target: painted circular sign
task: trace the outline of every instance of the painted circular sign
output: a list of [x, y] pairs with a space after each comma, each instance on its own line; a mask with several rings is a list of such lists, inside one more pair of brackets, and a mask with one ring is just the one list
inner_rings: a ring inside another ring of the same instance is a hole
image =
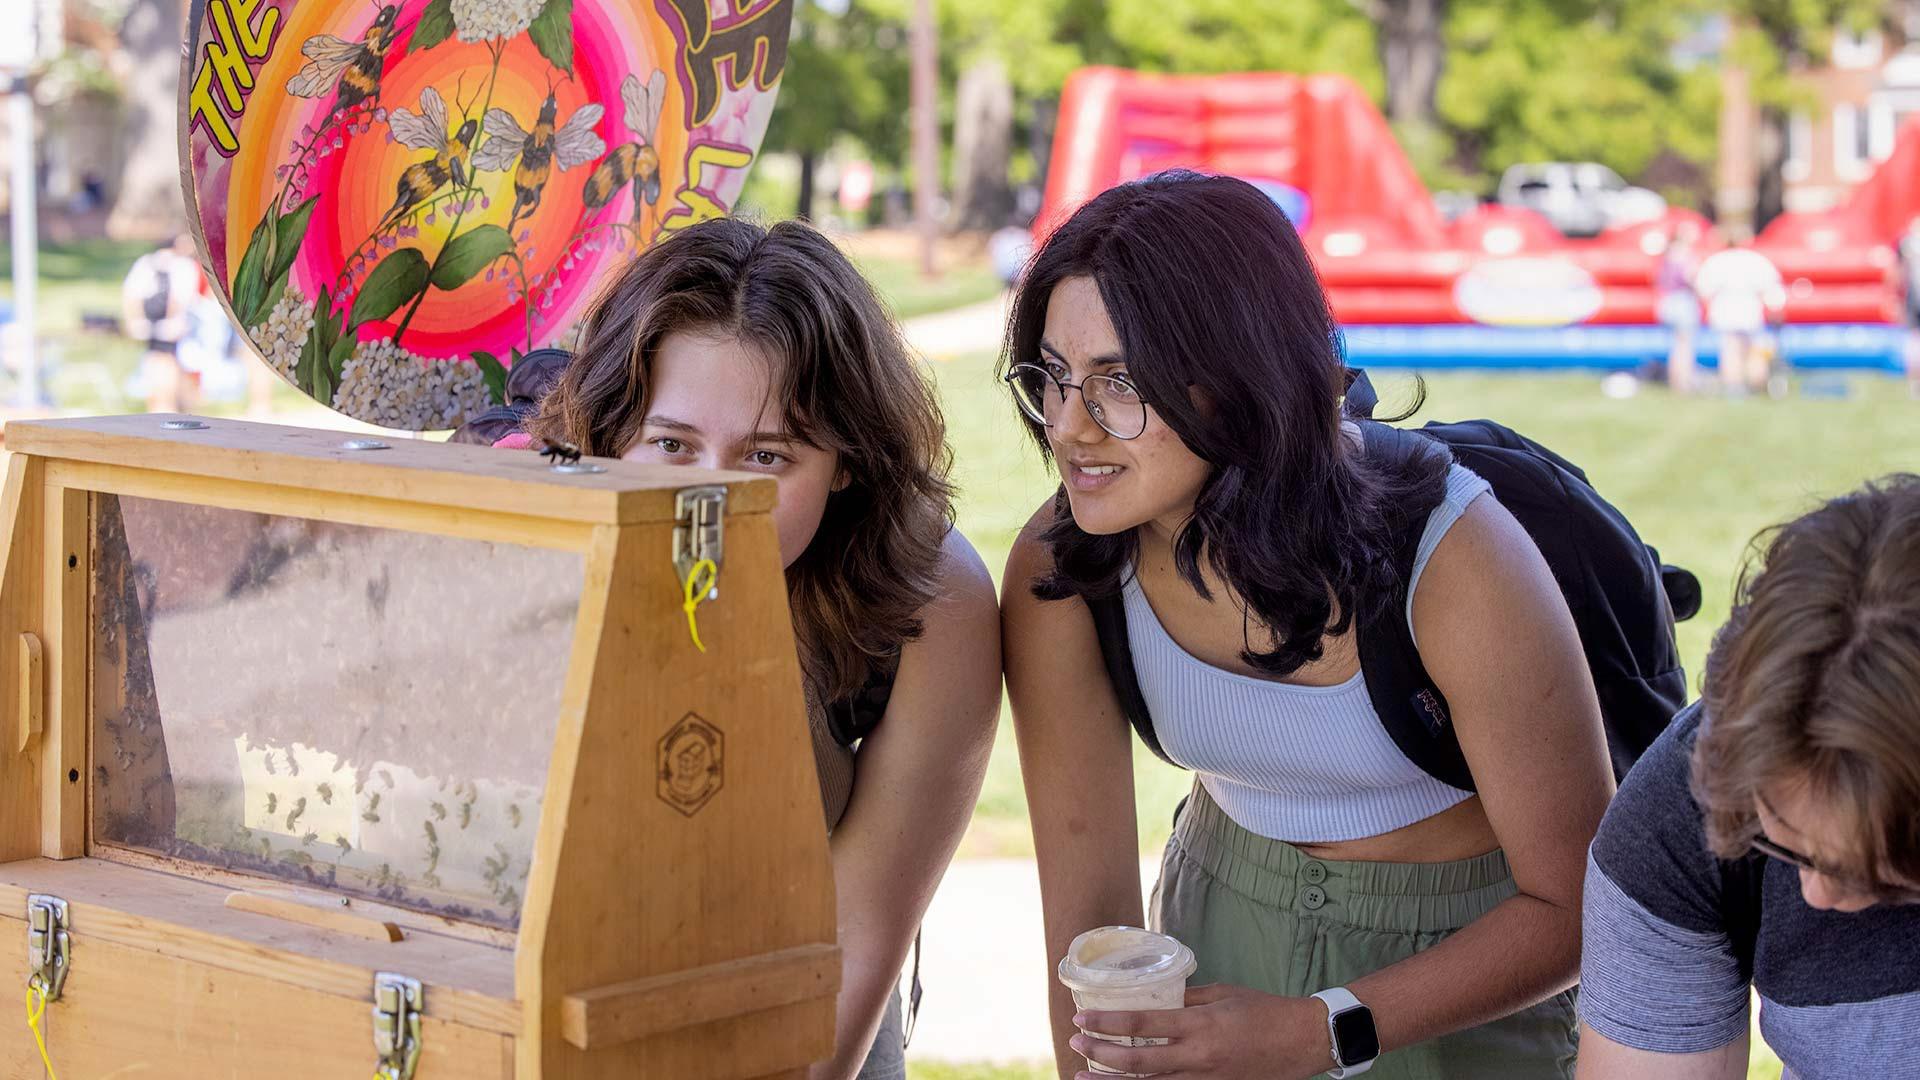
[[211, 276], [235, 320], [271, 367], [313, 398], [359, 420], [412, 431], [451, 428], [502, 399], [507, 368], [525, 351], [566, 342], [601, 278], [662, 235], [728, 211], [737, 198], [769, 119], [785, 61], [792, 0], [194, 0], [181, 89], [181, 160], [189, 209]]

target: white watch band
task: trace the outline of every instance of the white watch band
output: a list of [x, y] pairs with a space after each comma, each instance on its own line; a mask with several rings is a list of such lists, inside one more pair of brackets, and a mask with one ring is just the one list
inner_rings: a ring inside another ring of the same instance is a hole
[[1373, 1063], [1373, 1059], [1348, 1066], [1340, 1066], [1337, 1051], [1338, 1046], [1334, 1031], [1334, 1019], [1342, 1012], [1363, 1006], [1358, 998], [1344, 987], [1335, 987], [1310, 995], [1326, 1004], [1328, 1011], [1328, 1028], [1330, 1055], [1335, 1062], [1335, 1067], [1327, 1070], [1326, 1075], [1334, 1080], [1344, 1080], [1361, 1075], [1369, 1070]]

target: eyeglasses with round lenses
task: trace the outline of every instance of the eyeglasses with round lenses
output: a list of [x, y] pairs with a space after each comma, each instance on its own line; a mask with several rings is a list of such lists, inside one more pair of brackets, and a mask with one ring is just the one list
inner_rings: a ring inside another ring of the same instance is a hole
[[1087, 414], [1107, 433], [1123, 441], [1137, 438], [1144, 430], [1147, 418], [1147, 403], [1131, 383], [1118, 376], [1091, 375], [1076, 383], [1061, 378], [1039, 365], [1018, 363], [1005, 376], [1023, 413], [1036, 422], [1050, 428], [1057, 426], [1070, 389], [1078, 391]]

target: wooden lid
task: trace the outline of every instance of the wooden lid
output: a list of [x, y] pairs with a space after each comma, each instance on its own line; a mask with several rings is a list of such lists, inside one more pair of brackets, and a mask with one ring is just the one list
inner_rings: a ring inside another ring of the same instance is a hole
[[[674, 492], [704, 483], [729, 486], [728, 516], [769, 512], [775, 501], [775, 483], [763, 476], [597, 458], [582, 459], [604, 467], [604, 473], [571, 474], [554, 471], [548, 460], [534, 453], [389, 436], [360, 436], [348, 433], [242, 421], [157, 414], [136, 414], [60, 420], [13, 421], [5, 426], [6, 449], [53, 460], [68, 460], [258, 483], [269, 486], [509, 513], [595, 524], [632, 524], [674, 520]], [[388, 447], [376, 450], [348, 449], [349, 441], [373, 437]], [[196, 419], [206, 427], [184, 431], [166, 427], [167, 421]]]

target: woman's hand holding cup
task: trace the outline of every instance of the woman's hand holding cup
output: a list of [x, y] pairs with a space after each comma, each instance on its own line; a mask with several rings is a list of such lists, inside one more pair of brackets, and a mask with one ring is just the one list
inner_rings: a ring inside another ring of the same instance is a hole
[[1305, 1080], [1333, 1067], [1326, 1006], [1314, 998], [1281, 997], [1233, 985], [1208, 985], [1185, 990], [1185, 1008], [1132, 1011], [1081, 1010], [1072, 1021], [1082, 1032], [1071, 1040], [1072, 1047], [1088, 1059], [1089, 1069], [1078, 1074], [1076, 1080], [1108, 1080], [1112, 1075], [1151, 1076], [1169, 1080]]

